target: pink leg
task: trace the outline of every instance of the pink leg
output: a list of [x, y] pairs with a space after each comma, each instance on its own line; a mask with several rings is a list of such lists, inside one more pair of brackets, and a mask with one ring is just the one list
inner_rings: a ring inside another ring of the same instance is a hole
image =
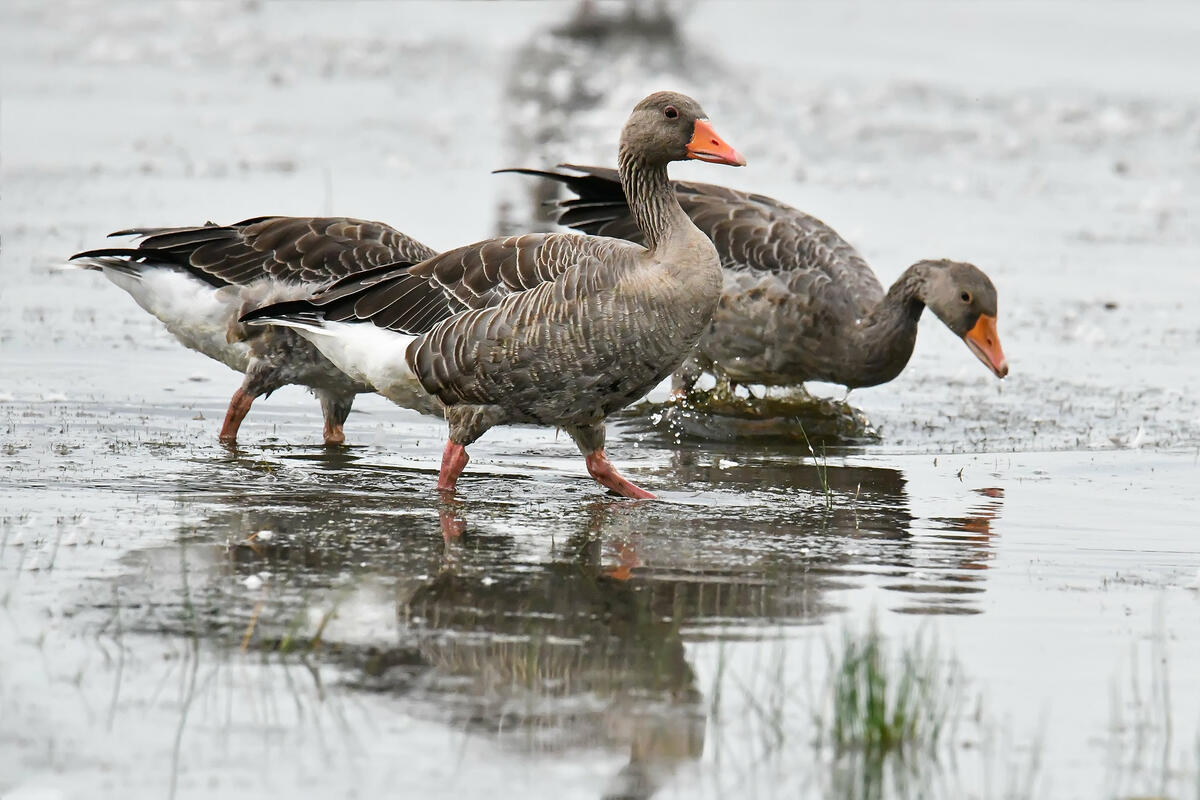
[[444, 492], [451, 492], [455, 490], [457, 480], [470, 459], [464, 446], [450, 440], [444, 449], [437, 489]]
[[326, 446], [334, 446], [344, 444], [345, 438], [342, 425], [330, 422], [326, 419], [324, 427], [324, 438]]
[[219, 436], [221, 442], [229, 444], [235, 443], [240, 425], [253, 403], [254, 396], [248, 394], [239, 388], [234, 394], [229, 405]]
[[635, 499], [654, 499], [655, 495], [637, 486], [623, 477], [619, 473], [608, 459], [602, 447], [585, 456], [588, 471], [597, 482], [620, 495]]

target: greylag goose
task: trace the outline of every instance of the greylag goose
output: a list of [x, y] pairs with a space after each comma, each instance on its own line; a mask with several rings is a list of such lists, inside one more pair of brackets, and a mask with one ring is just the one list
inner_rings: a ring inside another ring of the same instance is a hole
[[160, 320], [181, 343], [245, 374], [244, 381], [232, 397], [220, 433], [221, 441], [232, 444], [254, 399], [291, 383], [309, 387], [322, 404], [325, 444], [344, 443], [343, 425], [356, 394], [371, 389], [347, 377], [306, 340], [290, 329], [270, 327], [250, 329], [236, 322], [241, 313], [269, 302], [304, 297], [348, 274], [400, 260], [420, 260], [433, 255], [435, 251], [382, 223], [345, 218], [260, 217], [225, 226], [129, 229], [110, 236], [143, 236], [137, 247], [113, 247], [82, 252], [71, 257], [80, 267], [98, 270], [133, 297], [140, 306]]
[[551, 425], [567, 430], [585, 457], [588, 471], [600, 484], [623, 496], [642, 499], [654, 496], [622, 477], [605, 455], [605, 417], [642, 397], [682, 364], [709, 323], [720, 294], [722, 269], [711, 241], [683, 213], [667, 175], [667, 163], [688, 158], [739, 166], [745, 159], [717, 136], [697, 102], [676, 92], [658, 92], [637, 104], [622, 131], [619, 153], [620, 179], [630, 198], [629, 208], [647, 246], [616, 239], [569, 234], [527, 234], [478, 242], [384, 274], [347, 278], [306, 301], [276, 304], [245, 315], [242, 320], [295, 326], [346, 373], [403, 405], [415, 384], [443, 403], [450, 430], [437, 486], [451, 492], [468, 460], [465, 448], [494, 425], [517, 423]]
[[[886, 292], [861, 255], [824, 222], [771, 198], [707, 184], [677, 181], [674, 185], [683, 210], [715, 244], [723, 267], [723, 293], [710, 325], [693, 356], [672, 379], [677, 392], [689, 391], [704, 370], [737, 384], [794, 385], [813, 380], [842, 384], [849, 389], [878, 385], [894, 379], [905, 367], [913, 351], [919, 318], [927, 305], [998, 378], [1009, 373], [996, 328], [997, 293], [989, 277], [972, 264], [943, 260], [922, 260], [910, 266]], [[562, 165], [572, 173], [524, 169], [500, 170], [544, 177], [564, 184], [578, 196], [561, 202], [559, 223], [588, 233], [640, 241], [641, 234], [613, 169]]]

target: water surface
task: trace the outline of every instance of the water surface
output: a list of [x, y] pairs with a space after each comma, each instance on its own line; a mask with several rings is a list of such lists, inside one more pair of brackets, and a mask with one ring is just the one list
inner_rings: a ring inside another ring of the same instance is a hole
[[[0, 795], [44, 797], [503, 795], [552, 796], [1190, 797], [1198, 782], [1200, 555], [1194, 517], [1200, 465], [1200, 329], [1188, 302], [1200, 292], [1196, 214], [1200, 104], [1181, 86], [1178, 41], [1198, 23], [1186, 6], [1150, 6], [1134, 26], [1118, 11], [1073, 3], [1042, 9], [999, 4], [898, 20], [888, 6], [770, 8], [701, 4], [674, 31], [598, 42], [540, 34], [572, 9], [550, 5], [116, 4], [36, 3], [4, 7], [3, 301], [0, 306]], [[444, 424], [363, 396], [346, 426], [349, 448], [325, 450], [315, 400], [293, 387], [256, 404], [232, 453], [214, 441], [236, 375], [180, 346], [99, 275], [54, 270], [63, 258], [126, 226], [227, 221], [267, 213], [341, 213], [386, 220], [438, 247], [533, 223], [535, 197], [517, 178], [488, 176], [498, 166], [610, 161], [616, 129], [634, 99], [665, 84], [697, 94], [724, 135], [752, 159], [744, 172], [688, 164], [676, 174], [759, 190], [816, 213], [859, 245], [886, 283], [922, 256], [974, 260], [1000, 288], [1000, 329], [1014, 372], [1000, 384], [934, 319], [925, 320], [911, 367], [894, 383], [850, 395], [881, 433], [879, 442], [813, 452], [795, 441], [697, 442], [623, 418], [609, 432], [613, 459], [662, 501], [636, 504], [600, 494], [568, 438], [530, 428], [497, 429], [479, 442], [453, 504], [432, 493]], [[957, 664], [956, 726], [940, 759], [906, 779], [880, 778], [814, 744], [828, 649], [872, 619], [894, 645], [933, 640], [940, 664]], [[809, 49], [793, 47], [782, 24], [830, 33]], [[1063, 47], [1024, 45], [1028, 30], [1060, 31]], [[1109, 54], [1117, 41], [1136, 59], [1140, 80]]]

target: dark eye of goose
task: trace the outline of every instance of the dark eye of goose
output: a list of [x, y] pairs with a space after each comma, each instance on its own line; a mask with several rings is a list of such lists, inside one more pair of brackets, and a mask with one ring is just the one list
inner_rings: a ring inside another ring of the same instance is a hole
[[971, 296], [969, 292], [965, 291], [961, 293], [961, 299], [967, 303], [971, 302]]
[[674, 119], [678, 117], [679, 113], [677, 109], [673, 106], [669, 105], [664, 110], [665, 116], [669, 119]]

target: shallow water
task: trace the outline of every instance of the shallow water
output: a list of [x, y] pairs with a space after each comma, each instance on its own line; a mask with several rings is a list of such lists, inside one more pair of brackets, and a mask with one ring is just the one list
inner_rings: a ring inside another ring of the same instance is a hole
[[[1200, 473], [1200, 328], [1189, 309], [1197, 290], [1200, 102], [1178, 83], [1182, 42], [1200, 23], [1185, 6], [1151, 6], [1132, 29], [1122, 13], [1092, 6], [977, 6], [978, 18], [942, 12], [922, 25], [883, 6], [808, 8], [802, 24], [831, 32], [806, 52], [757, 34], [784, 10], [698, 5], [662, 65], [627, 43], [567, 45], [534, 32], [570, 11], [555, 5], [104, 5], [39, 3], [4, 7], [3, 301], [0, 305], [0, 797], [479, 794], [536, 796], [1190, 797], [1199, 783], [1200, 554], [1194, 517]], [[293, 387], [255, 405], [234, 453], [214, 441], [236, 375], [180, 346], [99, 275], [53, 270], [62, 258], [119, 228], [287, 213], [346, 213], [387, 220], [438, 247], [475, 239], [533, 214], [524, 184], [489, 168], [569, 159], [608, 163], [614, 129], [636, 97], [665, 83], [698, 94], [721, 131], [752, 159], [746, 171], [688, 168], [687, 176], [760, 190], [817, 213], [859, 244], [886, 283], [916, 258], [948, 254], [981, 264], [997, 282], [1011, 378], [997, 383], [936, 320], [926, 320], [910, 368], [894, 383], [850, 395], [881, 434], [878, 442], [811, 453], [801, 441], [700, 442], [623, 418], [609, 432], [614, 460], [662, 500], [632, 504], [599, 493], [568, 438], [526, 427], [496, 430], [476, 445], [456, 503], [442, 505], [432, 493], [443, 423], [363, 396], [346, 427], [350, 448], [321, 448], [317, 402]], [[954, 727], [941, 758], [908, 777], [882, 776], [813, 744], [829, 648], [873, 617], [890, 643], [935, 639], [938, 663], [959, 665]], [[1119, 39], [1144, 75], [1136, 86], [1103, 52]], [[1024, 58], [1005, 71], [962, 52], [1011, 56], [1020, 41]], [[1070, 32], [1062, 48], [1022, 40], [1029, 29]]]

